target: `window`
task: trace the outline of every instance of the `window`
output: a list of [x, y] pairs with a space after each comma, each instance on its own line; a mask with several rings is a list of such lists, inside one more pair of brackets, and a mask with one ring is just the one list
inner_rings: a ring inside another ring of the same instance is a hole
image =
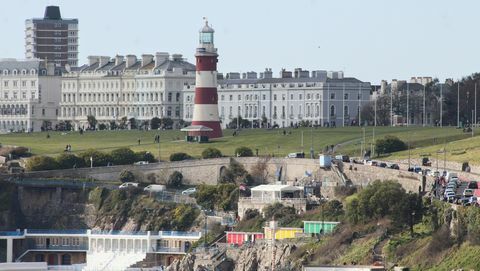
[[358, 93], [358, 100], [361, 100], [361, 95], [362, 94]]
[[232, 101], [233, 99], [233, 95], [229, 95], [229, 100]]
[[241, 101], [242, 100], [241, 95], [238, 95], [238, 101]]
[[262, 100], [266, 100], [266, 95], [264, 95], [266, 94], [262, 95]]
[[17, 81], [13, 81], [13, 86], [16, 87], [17, 87], [18, 82]]
[[345, 93], [344, 96], [344, 100], [348, 100], [349, 96], [348, 93]]
[[45, 116], [45, 109], [42, 109], [42, 116]]
[[275, 102], [277, 99], [277, 95], [275, 93], [273, 97], [274, 99]]
[[286, 97], [286, 95], [284, 94], [282, 94], [282, 100], [285, 101]]
[[179, 102], [180, 100], [180, 93], [176, 93], [176, 102]]
[[316, 95], [316, 99], [319, 100], [320, 98], [320, 94], [317, 93]]
[[22, 81], [22, 87], [26, 87], [27, 85], [27, 81]]
[[172, 100], [172, 93], [168, 93], [168, 101], [171, 102]]
[[71, 265], [71, 258], [70, 254], [63, 254], [61, 258], [61, 264], [64, 265]]
[[299, 100], [302, 100], [303, 99], [302, 96], [303, 98], [302, 94], [299, 94]]
[[223, 102], [224, 98], [224, 95], [221, 95], [221, 99]]
[[330, 93], [330, 99], [335, 99], [335, 93]]
[[330, 115], [331, 117], [335, 116], [335, 106], [333, 105], [331, 105], [330, 110]]
[[348, 106], [344, 106], [344, 115], [347, 116], [348, 116], [349, 112]]
[[9, 83], [9, 81], [4, 81], [4, 87], [8, 87]]
[[294, 99], [294, 95], [292, 93], [290, 96], [290, 100], [293, 100]]

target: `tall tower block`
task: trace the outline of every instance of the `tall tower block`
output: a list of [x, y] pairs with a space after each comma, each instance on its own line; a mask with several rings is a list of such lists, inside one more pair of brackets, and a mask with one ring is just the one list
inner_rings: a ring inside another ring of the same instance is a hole
[[[192, 126], [205, 126], [213, 130], [201, 134], [206, 135], [210, 138], [215, 138], [222, 137], [222, 129], [221, 131], [218, 109], [217, 78], [217, 67], [218, 57], [217, 50], [214, 46], [214, 29], [209, 26], [206, 20], [204, 27], [200, 29], [199, 38], [199, 45], [196, 50], [196, 82], [194, 106]], [[200, 133], [191, 132], [190, 135], [200, 135]]]

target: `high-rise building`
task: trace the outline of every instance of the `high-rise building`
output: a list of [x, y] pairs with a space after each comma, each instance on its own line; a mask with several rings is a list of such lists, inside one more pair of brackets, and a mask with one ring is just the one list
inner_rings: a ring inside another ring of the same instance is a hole
[[62, 19], [59, 6], [47, 6], [45, 10], [44, 18], [35, 18], [26, 20], [25, 39], [26, 59], [38, 58], [62, 66], [68, 64], [71, 66], [78, 66], [78, 19]]

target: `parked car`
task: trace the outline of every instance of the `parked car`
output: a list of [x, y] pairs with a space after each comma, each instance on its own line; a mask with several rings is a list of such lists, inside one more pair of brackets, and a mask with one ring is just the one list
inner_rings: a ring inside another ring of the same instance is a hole
[[422, 166], [431, 166], [431, 160], [430, 162], [428, 157], [424, 157], [423, 159], [422, 157]]
[[119, 189], [135, 188], [138, 187], [139, 184], [138, 183], [128, 182], [124, 182], [126, 183], [122, 183], [119, 187]]
[[471, 189], [465, 189], [463, 192], [463, 196], [466, 197], [472, 197], [473, 195], [473, 190]]
[[305, 158], [305, 153], [301, 152], [296, 152], [298, 153], [290, 153], [285, 157], [288, 158]]
[[455, 199], [455, 195], [456, 196], [454, 192], [450, 192], [446, 194], [445, 197], [446, 201], [453, 203]]
[[146, 187], [144, 189], [145, 192], [160, 192], [165, 190], [166, 188], [166, 186], [165, 185], [151, 184], [153, 185], [149, 185]]
[[389, 166], [389, 168], [399, 170], [400, 168], [398, 164], [393, 164]]
[[473, 197], [469, 197], [469, 204], [472, 205], [478, 205], [478, 200], [476, 196], [471, 196]]
[[470, 197], [462, 197], [457, 200], [457, 204], [459, 204], [465, 206], [471, 205], [470, 201]]
[[196, 188], [189, 188], [187, 189], [183, 191], [182, 190], [182, 195], [190, 195], [196, 193]]
[[475, 181], [470, 181], [468, 185], [468, 188], [471, 189], [478, 189], [478, 183]]
[[383, 162], [380, 162], [378, 165], [378, 167], [386, 168], [387, 166], [387, 164]]
[[146, 165], [150, 163], [147, 161], [138, 161], [133, 164], [135, 165]]

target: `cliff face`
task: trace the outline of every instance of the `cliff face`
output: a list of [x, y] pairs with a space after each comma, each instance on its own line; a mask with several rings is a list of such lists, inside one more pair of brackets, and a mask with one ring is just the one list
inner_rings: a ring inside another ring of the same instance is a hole
[[100, 188], [88, 189], [40, 188], [18, 186], [7, 183], [0, 183], [0, 230], [11, 230], [27, 228], [36, 229], [78, 229], [93, 228], [105, 230], [188, 230], [193, 224], [195, 219], [198, 215], [198, 210], [190, 206], [158, 202], [153, 198], [143, 194], [141, 190], [108, 190]]

